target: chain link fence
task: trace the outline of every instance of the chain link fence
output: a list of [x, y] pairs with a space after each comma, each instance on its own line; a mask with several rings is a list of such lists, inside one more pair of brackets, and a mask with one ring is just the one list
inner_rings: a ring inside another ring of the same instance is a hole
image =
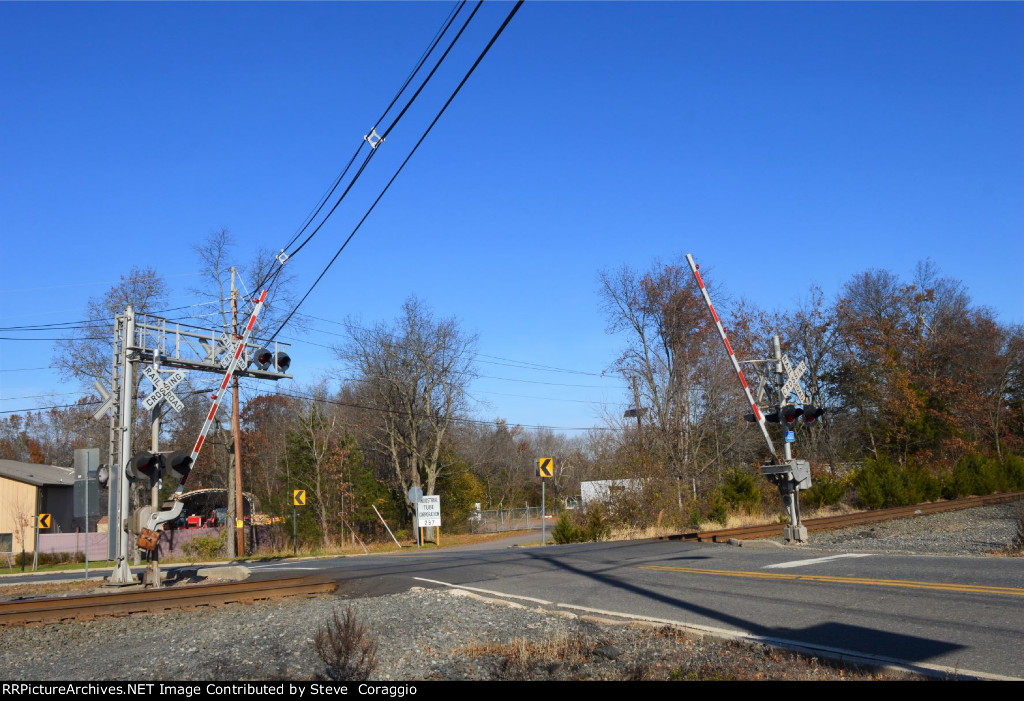
[[[487, 533], [522, 530], [541, 530], [541, 506], [519, 508], [477, 511], [470, 518], [470, 529], [472, 533]], [[554, 523], [556, 515], [548, 508], [547, 517], [547, 525], [549, 529]]]

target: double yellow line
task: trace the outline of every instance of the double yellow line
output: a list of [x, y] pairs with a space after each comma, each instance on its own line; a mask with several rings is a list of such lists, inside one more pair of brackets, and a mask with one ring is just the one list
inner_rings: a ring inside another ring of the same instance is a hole
[[751, 571], [737, 571], [648, 565], [639, 567], [639, 569], [716, 576], [723, 576], [770, 580], [783, 580], [895, 587], [916, 589], [1016, 596], [1024, 596], [1024, 589], [1018, 588], [962, 584], [954, 584], [912, 581], [814, 575], [770, 573]]

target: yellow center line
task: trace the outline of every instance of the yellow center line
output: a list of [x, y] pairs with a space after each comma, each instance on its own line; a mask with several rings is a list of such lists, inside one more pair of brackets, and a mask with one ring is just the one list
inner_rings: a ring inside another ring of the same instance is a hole
[[770, 573], [750, 571], [737, 571], [648, 565], [638, 567], [641, 569], [718, 576], [725, 576], [777, 580], [787, 580], [897, 587], [919, 589], [1019, 596], [1024, 596], [1024, 589], [1020, 588], [911, 581], [816, 575]]

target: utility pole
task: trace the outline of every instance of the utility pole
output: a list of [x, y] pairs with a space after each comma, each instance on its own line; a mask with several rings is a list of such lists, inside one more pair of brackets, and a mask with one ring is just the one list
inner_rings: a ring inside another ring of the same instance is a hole
[[635, 375], [631, 377], [634, 400], [634, 410], [637, 422], [637, 431], [640, 453], [641, 471], [646, 477], [646, 464], [644, 443], [642, 431], [641, 419], [642, 411], [640, 405], [637, 384], [637, 379]]
[[[244, 543], [244, 528], [238, 527], [238, 523], [244, 519], [244, 510], [242, 497], [241, 474], [241, 465], [239, 387], [239, 379], [236, 373], [233, 377], [232, 390], [233, 404], [232, 413], [233, 455], [234, 495], [229, 495], [229, 499], [233, 499], [234, 509], [228, 509], [230, 533], [234, 533], [235, 554], [241, 556], [245, 554]], [[232, 332], [235, 338], [239, 338], [237, 307], [238, 293], [235, 282], [236, 269], [232, 266], [231, 291], [232, 325]]]

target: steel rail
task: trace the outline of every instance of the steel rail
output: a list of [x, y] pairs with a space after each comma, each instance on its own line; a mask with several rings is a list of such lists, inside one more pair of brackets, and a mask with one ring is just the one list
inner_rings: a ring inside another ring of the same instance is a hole
[[0, 602], [0, 627], [38, 623], [53, 623], [71, 620], [90, 620], [94, 618], [187, 609], [203, 606], [215, 606], [232, 603], [247, 603], [296, 596], [309, 597], [335, 591], [338, 583], [328, 577], [314, 576], [255, 581], [174, 587], [111, 593]]
[[[1024, 499], [1024, 491], [981, 496], [975, 496], [952, 500], [868, 511], [804, 520], [803, 524], [809, 532], [831, 530], [898, 519], [1010, 502]], [[698, 531], [662, 536], [662, 540], [678, 540], [702, 542], [726, 542], [731, 539], [755, 539], [772, 537], [781, 535], [781, 524], [762, 525], [705, 531]]]

